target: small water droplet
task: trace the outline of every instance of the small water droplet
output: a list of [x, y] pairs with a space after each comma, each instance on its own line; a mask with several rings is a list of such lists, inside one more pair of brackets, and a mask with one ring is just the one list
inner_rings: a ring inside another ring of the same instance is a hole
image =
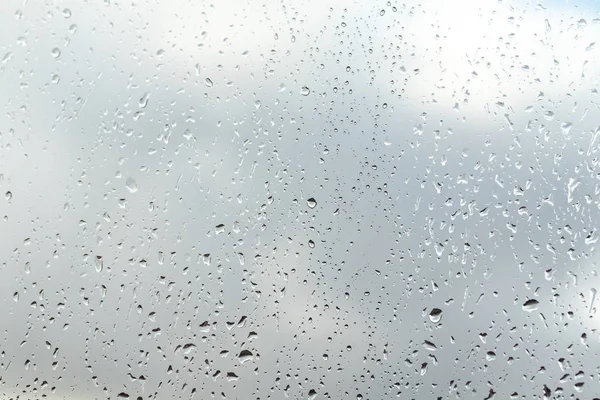
[[307, 200], [307, 204], [309, 208], [314, 209], [317, 205], [317, 201], [312, 197]]
[[126, 187], [130, 193], [134, 193], [137, 192], [138, 188], [137, 182], [134, 179], [130, 177], [131, 178], [127, 178], [126, 183]]
[[438, 323], [441, 320], [442, 316], [442, 310], [438, 308], [434, 308], [430, 311], [429, 315], [429, 319], [434, 323]]
[[58, 59], [60, 57], [61, 53], [61, 51], [57, 48], [56, 47], [51, 50], [51, 54], [53, 58]]
[[11, 52], [7, 52], [3, 58], [2, 61], [3, 64], [7, 63], [12, 59], [13, 53]]
[[531, 312], [537, 310], [539, 306], [539, 302], [537, 300], [533, 299], [529, 299], [524, 303], [522, 307], [524, 311]]
[[233, 372], [227, 372], [227, 373], [226, 377], [228, 381], [235, 381], [239, 379], [239, 377]]
[[301, 95], [306, 96], [308, 96], [310, 94], [310, 90], [307, 86], [303, 86], [301, 89]]
[[594, 308], [594, 304], [596, 299], [597, 294], [597, 290], [596, 288], [592, 288], [589, 290], [591, 299], [590, 302], [589, 312], [590, 314], [593, 312]]
[[103, 257], [98, 255], [95, 257], [95, 261], [94, 263], [96, 272], [100, 273], [103, 269]]
[[146, 92], [143, 96], [139, 99], [138, 104], [140, 108], [144, 108], [147, 106], [150, 95], [150, 94]]
[[5, 199], [9, 201], [12, 199], [12, 193], [11, 191], [7, 191], [5, 194]]
[[253, 357], [253, 353], [248, 350], [242, 350], [239, 355], [237, 359], [241, 362], [239, 363], [243, 363], [252, 359]]
[[211, 79], [210, 78], [206, 78], [205, 81], [205, 85], [208, 87], [212, 87], [213, 85], [213, 83]]
[[423, 346], [426, 350], [431, 351], [435, 351], [437, 350], [437, 346], [433, 343], [429, 341], [425, 340], [423, 344]]
[[72, 14], [70, 9], [66, 8], [62, 10], [62, 14], [64, 18], [70, 18]]
[[183, 344], [182, 350], [187, 354], [188, 354], [197, 346], [193, 343], [188, 343], [184, 345]]
[[313, 240], [309, 240], [308, 243], [308, 244], [310, 248], [314, 248], [315, 246], [315, 244]]
[[317, 394], [317, 393], [314, 389], [310, 389], [308, 395], [308, 400], [314, 400], [316, 398]]

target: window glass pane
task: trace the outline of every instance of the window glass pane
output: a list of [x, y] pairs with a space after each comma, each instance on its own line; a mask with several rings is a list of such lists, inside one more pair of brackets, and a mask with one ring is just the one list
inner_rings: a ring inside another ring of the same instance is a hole
[[455, 399], [593, 398], [600, 395], [598, 354], [597, 277], [599, 208], [598, 3], [590, 1], [301, 1], [4, 1], [0, 2], [0, 188], [0, 392], [8, 399], [160, 399], [164, 398], [235, 399]]

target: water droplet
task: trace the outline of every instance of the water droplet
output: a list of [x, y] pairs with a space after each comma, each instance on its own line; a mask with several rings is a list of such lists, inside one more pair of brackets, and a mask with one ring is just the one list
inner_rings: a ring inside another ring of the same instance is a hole
[[253, 357], [253, 353], [248, 350], [242, 350], [239, 355], [238, 358], [241, 364], [242, 363], [243, 363], [252, 359]]
[[58, 59], [60, 57], [61, 53], [61, 51], [57, 48], [56, 47], [51, 50], [51, 54], [53, 58]]
[[426, 350], [431, 351], [435, 351], [437, 350], [437, 346], [433, 343], [429, 341], [425, 340], [423, 344], [423, 346]]
[[440, 322], [440, 321], [442, 317], [442, 310], [438, 308], [434, 308], [430, 311], [429, 316], [429, 320], [430, 318], [431, 322], [436, 323]]
[[147, 106], [150, 95], [150, 94], [146, 92], [143, 96], [139, 99], [138, 104], [140, 108], [144, 108]]
[[11, 191], [7, 191], [5, 194], [5, 199], [9, 201], [12, 199], [12, 193]]
[[243, 266], [244, 264], [245, 266], [245, 255], [243, 253], [239, 252], [240, 253], [237, 253], [239, 263]]
[[227, 372], [227, 373], [226, 377], [228, 381], [235, 381], [239, 379], [239, 377], [233, 372]]
[[131, 178], [127, 178], [126, 183], [126, 187], [130, 193], [134, 193], [137, 192], [138, 188], [137, 182], [134, 179], [130, 177]]
[[310, 389], [308, 395], [308, 400], [314, 400], [316, 398], [317, 394], [317, 393], [314, 389]]
[[315, 246], [315, 242], [313, 240], [309, 240], [308, 243], [308, 244], [310, 248], [314, 248]]
[[103, 257], [98, 255], [95, 257], [95, 261], [94, 263], [96, 272], [100, 273], [103, 269]]
[[524, 311], [530, 312], [534, 311], [539, 308], [539, 303], [537, 300], [533, 299], [529, 299], [524, 303], [522, 307]]
[[122, 392], [117, 395], [118, 398], [122, 398], [126, 399], [130, 397], [129, 394], [125, 393], [126, 392]]
[[62, 14], [64, 18], [70, 18], [72, 14], [70, 9], [66, 8], [62, 10]]
[[594, 308], [594, 304], [596, 299], [597, 294], [597, 290], [596, 288], [592, 288], [589, 290], [591, 299], [590, 302], [589, 312], [590, 314], [593, 312]]
[[312, 209], [316, 207], [317, 205], [317, 201], [312, 197], [308, 199], [307, 202], [308, 207]]
[[304, 86], [301, 89], [301, 95], [304, 96], [308, 96], [310, 93], [310, 89], [308, 87]]
[[3, 58], [2, 61], [3, 64], [7, 63], [12, 59], [13, 53], [11, 52], [7, 52]]
[[210, 78], [206, 78], [205, 81], [206, 86], [208, 87], [212, 87], [213, 85], [213, 83], [211, 79]]
[[571, 122], [563, 122], [561, 125], [561, 130], [564, 135], [569, 135], [570, 131], [572, 127], [573, 126]]
[[186, 343], [182, 348], [185, 353], [188, 353], [196, 347], [197, 346], [193, 343]]

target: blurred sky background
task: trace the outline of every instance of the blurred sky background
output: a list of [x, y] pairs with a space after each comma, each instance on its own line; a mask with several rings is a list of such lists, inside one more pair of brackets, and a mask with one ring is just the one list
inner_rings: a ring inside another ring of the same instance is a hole
[[[595, 294], [598, 285], [596, 245], [600, 220], [598, 66], [599, 15], [597, 1], [353, 1], [250, 2], [10, 1], [0, 3], [0, 231], [0, 398], [38, 399], [173, 398], [280, 399], [284, 398], [421, 399], [592, 398], [600, 394], [599, 336]], [[442, 311], [440, 321], [428, 315], [436, 308]]]

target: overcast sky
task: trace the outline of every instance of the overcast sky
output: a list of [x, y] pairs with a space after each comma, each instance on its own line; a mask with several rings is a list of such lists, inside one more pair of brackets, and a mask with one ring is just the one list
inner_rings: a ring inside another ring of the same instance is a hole
[[223, 2], [8, 1], [0, 3], [0, 194], [0, 276], [1, 298], [0, 398], [48, 399], [161, 398], [324, 398], [376, 399], [394, 396], [404, 399], [471, 398], [592, 398], [600, 394], [599, 336], [594, 293], [598, 286], [596, 245], [600, 215], [598, 175], [598, 12], [591, 2], [426, 1], [399, 3], [381, 1]]

